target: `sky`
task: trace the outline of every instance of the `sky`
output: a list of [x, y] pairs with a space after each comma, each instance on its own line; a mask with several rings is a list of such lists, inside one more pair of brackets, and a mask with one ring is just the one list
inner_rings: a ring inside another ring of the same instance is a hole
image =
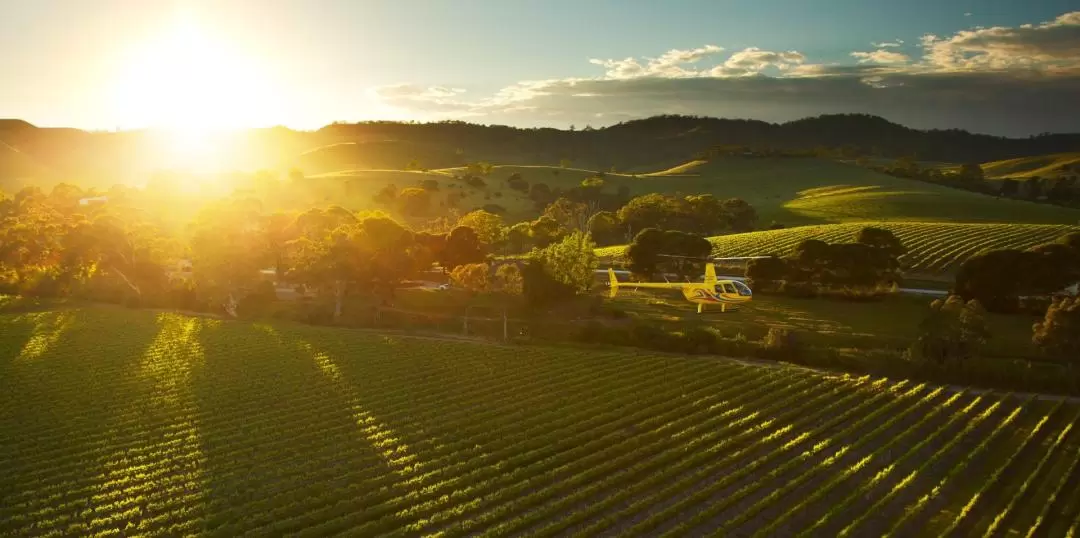
[[24, 119], [38, 125], [108, 130], [160, 126], [181, 128], [286, 126], [309, 130], [332, 122], [380, 119], [428, 121], [448, 119], [527, 126], [601, 126], [662, 113], [695, 114], [782, 122], [825, 113], [866, 112], [917, 128], [957, 128], [1009, 136], [1080, 131], [1080, 0], [663, 0], [34, 0], [0, 0], [0, 117]]

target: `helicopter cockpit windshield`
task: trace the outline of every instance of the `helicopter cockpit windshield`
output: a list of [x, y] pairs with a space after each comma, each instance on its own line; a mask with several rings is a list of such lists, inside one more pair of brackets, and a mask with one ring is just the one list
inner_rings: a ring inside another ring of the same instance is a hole
[[739, 296], [751, 296], [752, 292], [750, 288], [741, 282], [737, 281], [733, 281], [733, 283], [738, 292]]
[[717, 295], [724, 294], [733, 295], [737, 293], [737, 292], [733, 285], [729, 282], [722, 282], [715, 285], [715, 292]]

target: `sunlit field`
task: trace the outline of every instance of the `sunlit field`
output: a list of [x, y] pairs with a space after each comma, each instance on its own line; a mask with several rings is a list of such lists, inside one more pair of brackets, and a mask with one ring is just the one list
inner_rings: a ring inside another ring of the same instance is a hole
[[570, 348], [515, 347], [381, 335], [352, 330], [233, 322], [110, 308], [0, 315], [0, 535], [324, 535], [345, 531], [357, 535], [569, 534], [794, 536], [879, 535], [1063, 535], [1080, 530], [1078, 404], [841, 375], [712, 359]]

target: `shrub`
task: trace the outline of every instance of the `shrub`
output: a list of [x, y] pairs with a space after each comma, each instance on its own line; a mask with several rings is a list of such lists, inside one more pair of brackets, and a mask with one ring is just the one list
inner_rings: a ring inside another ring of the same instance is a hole
[[817, 285], [810, 282], [786, 281], [779, 286], [780, 292], [792, 297], [799, 298], [813, 298], [818, 297], [820, 293]]
[[712, 332], [706, 329], [698, 327], [687, 329], [682, 335], [682, 339], [685, 347], [685, 352], [693, 354], [702, 354], [713, 353], [716, 348], [717, 336]]
[[961, 297], [953, 295], [944, 300], [940, 299], [931, 302], [931, 313], [920, 323], [920, 335], [911, 348], [911, 356], [916, 359], [942, 364], [948, 361], [967, 359], [978, 354], [979, 349], [986, 341], [989, 335], [985, 319], [985, 311], [977, 300], [964, 301]]
[[804, 346], [796, 331], [788, 328], [778, 327], [770, 327], [763, 341], [761, 352], [763, 357], [772, 359], [797, 361], [801, 359]]
[[1069, 359], [1074, 362], [1080, 362], [1080, 298], [1057, 298], [1047, 309], [1043, 320], [1033, 326], [1033, 343], [1048, 355], [1065, 359]]
[[629, 339], [629, 343], [635, 346], [649, 349], [668, 350], [672, 347], [669, 342], [670, 338], [670, 334], [658, 327], [647, 323], [636, 323], [630, 330]]
[[261, 281], [247, 294], [239, 300], [237, 307], [237, 312], [239, 316], [247, 318], [256, 317], [261, 317], [270, 313], [272, 307], [277, 301], [276, 291], [273, 283], [266, 281]]

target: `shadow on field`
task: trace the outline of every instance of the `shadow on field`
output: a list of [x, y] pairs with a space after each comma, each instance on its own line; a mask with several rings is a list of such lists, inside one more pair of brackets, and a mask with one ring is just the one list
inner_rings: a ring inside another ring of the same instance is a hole
[[[131, 310], [102, 315], [76, 310], [28, 314], [18, 322], [4, 325], [0, 335], [0, 349], [9, 350], [0, 366], [0, 432], [0, 453], [4, 454], [4, 464], [0, 466], [0, 535], [17, 535], [31, 531], [39, 535], [54, 530], [63, 535], [79, 534], [70, 526], [89, 523], [94, 517], [92, 497], [102, 481], [101, 459], [109, 457], [115, 444], [114, 433], [122, 433], [132, 425], [116, 423], [120, 411], [135, 404], [134, 379], [139, 359], [158, 331], [154, 318]], [[62, 507], [56, 514], [41, 515], [38, 522], [33, 514], [44, 507]]]
[[206, 358], [191, 380], [201, 420], [199, 428], [205, 462], [207, 517], [204, 530], [223, 537], [252, 532], [273, 536], [321, 525], [329, 532], [344, 521], [342, 517], [362, 513], [365, 507], [359, 500], [369, 492], [369, 484], [385, 482], [391, 471], [383, 457], [361, 432], [347, 400], [307, 352], [286, 339], [276, 338], [250, 323], [212, 323], [197, 336]]

